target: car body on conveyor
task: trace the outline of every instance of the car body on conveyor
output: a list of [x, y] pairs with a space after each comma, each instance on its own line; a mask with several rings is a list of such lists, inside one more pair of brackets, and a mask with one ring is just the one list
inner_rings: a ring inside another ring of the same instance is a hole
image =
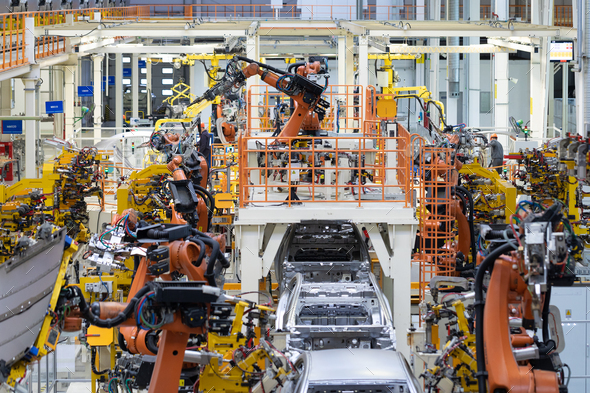
[[421, 393], [422, 389], [404, 357], [397, 351], [354, 348], [350, 349], [332, 349], [320, 351], [307, 351], [302, 353], [296, 361], [296, 365], [301, 371], [298, 378], [288, 383], [282, 391], [298, 393], [351, 392], [414, 393]]
[[370, 258], [365, 238], [354, 224], [346, 221], [307, 221], [289, 226], [275, 260], [275, 268], [281, 294], [277, 311], [277, 329], [286, 333], [287, 347], [299, 350], [320, 350], [338, 348], [395, 349], [395, 333], [389, 303], [370, 270]]

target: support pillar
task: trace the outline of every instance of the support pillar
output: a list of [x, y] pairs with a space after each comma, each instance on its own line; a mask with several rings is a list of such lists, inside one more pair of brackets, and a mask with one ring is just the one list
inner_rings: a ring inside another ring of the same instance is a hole
[[426, 16], [425, 0], [416, 0], [416, 20], [422, 21], [425, 20]]
[[[37, 130], [38, 126], [38, 121], [34, 120], [25, 120], [24, 123], [25, 149], [25, 177], [30, 179], [37, 178], [36, 158], [37, 152], [36, 142], [38, 138], [38, 134]], [[24, 87], [25, 109], [25, 116], [30, 117], [36, 116], [36, 95], [38, 78], [29, 78], [23, 79]]]
[[[358, 50], [358, 60], [359, 90], [362, 98], [366, 88], [369, 84], [368, 44], [368, 37], [364, 35], [358, 37], [359, 41]], [[360, 105], [361, 121], [364, 117], [365, 111], [365, 100], [361, 98], [360, 101]], [[358, 124], [358, 128], [361, 133], [363, 132], [363, 124]]]
[[[508, 59], [509, 55], [506, 53], [496, 53], [494, 56], [494, 77], [495, 81], [494, 104], [494, 127], [506, 128], [509, 127], [508, 113], [509, 103], [509, 88]], [[502, 136], [501, 141], [505, 147], [508, 141], [506, 137]]]
[[587, 120], [583, 119], [586, 108], [585, 104], [587, 99], [586, 84], [585, 76], [588, 77], [588, 64], [584, 64], [582, 57], [590, 43], [584, 39], [584, 33], [586, 30], [581, 26], [589, 26], [590, 8], [590, 3], [583, 0], [572, 0], [573, 10], [573, 15], [577, 15], [573, 21], [573, 28], [577, 29], [578, 33], [577, 40], [575, 44], [575, 60], [574, 64], [575, 88], [576, 97], [575, 101], [576, 109], [576, 132], [586, 138], [589, 136], [585, 128], [585, 121], [590, 122], [590, 116]]
[[[494, 78], [495, 82], [494, 93], [494, 126], [505, 128], [509, 127], [508, 111], [509, 105], [509, 64], [508, 66], [509, 56], [507, 53], [496, 53], [494, 56]], [[494, 7], [499, 20], [508, 20], [508, 0], [494, 0]], [[498, 140], [506, 147], [508, 143], [508, 137], [502, 135]]]
[[568, 117], [569, 113], [568, 112], [569, 108], [568, 101], [568, 94], [569, 72], [569, 63], [565, 62], [567, 63], [562, 63], [562, 136], [566, 135], [569, 131]]
[[[545, 78], [543, 74], [543, 60], [544, 55], [543, 44], [537, 53], [531, 53], [531, 64], [529, 76], [530, 82], [531, 131], [534, 136], [544, 137], [546, 132], [547, 114], [547, 107], [545, 99]], [[541, 0], [531, 0], [531, 23], [536, 24], [541, 24], [542, 19], [541, 14]], [[546, 70], [553, 76], [553, 66]], [[544, 67], [548, 67], [546, 61]], [[543, 37], [540, 42], [544, 42]]]
[[[250, 111], [251, 118], [253, 119], [248, 126], [253, 130], [259, 130], [260, 126], [260, 120], [255, 119], [258, 115], [257, 101], [259, 100], [258, 92], [259, 88], [255, 86], [261, 84], [259, 75], [254, 77], [248, 78], [246, 82], [246, 90], [247, 94], [251, 94]], [[259, 61], [260, 54], [259, 43], [259, 35], [248, 35], [246, 42], [246, 57]], [[206, 86], [208, 86], [207, 82]]]
[[346, 39], [346, 85], [355, 85], [355, 80], [354, 76], [355, 72], [354, 67], [354, 36], [351, 34], [347, 34]]
[[124, 124], [124, 112], [123, 89], [123, 54], [116, 54], [115, 57], [115, 126], [118, 128], [123, 128]]
[[198, 91], [199, 91], [196, 85], [197, 85], [197, 80], [196, 76], [198, 71], [200, 71], [200, 67], [198, 65], [201, 63], [195, 61], [194, 65], [189, 68], [189, 77], [190, 93], [197, 97], [199, 96]]
[[94, 133], [94, 143], [96, 144], [100, 141], [101, 133], [100, 127], [102, 126], [102, 120], [103, 116], [102, 111], [102, 63], [104, 56], [103, 54], [92, 55], [93, 65], [93, 83], [94, 113], [93, 121]]
[[542, 97], [547, 97], [544, 101], [546, 103], [545, 114], [543, 118], [542, 130], [542, 134], [544, 138], [552, 138], [555, 134], [554, 129], [555, 121], [554, 117], [555, 113], [554, 86], [555, 67], [555, 63], [547, 62], [547, 72], [550, 76], [548, 81], [546, 85], [547, 87]]
[[366, 88], [369, 84], [368, 56], [368, 36], [359, 36], [358, 55], [358, 70], [359, 80], [358, 84], [360, 85], [362, 89]]
[[132, 86], [132, 118], [139, 118], [139, 75], [138, 58], [138, 54], [133, 54], [132, 57], [132, 82], [131, 80]]
[[347, 38], [346, 36], [339, 36], [338, 39], [338, 85], [340, 85], [339, 93], [343, 94], [346, 89], [342, 85], [346, 85], [347, 75], [347, 66], [346, 68], [347, 61], [347, 48], [346, 44]]
[[[479, 127], [480, 125], [480, 54], [468, 54], [463, 57], [467, 56], [467, 67], [468, 71], [467, 76], [468, 87], [467, 106], [467, 124], [471, 127]], [[471, 21], [479, 21], [480, 17], [480, 0], [473, 0], [466, 3], [469, 7], [469, 16]], [[468, 39], [470, 45], [478, 45], [480, 42], [480, 37], [472, 37]]]
[[[460, 93], [460, 54], [456, 53], [447, 53], [447, 106], [446, 110], [447, 114], [447, 124], [454, 125], [460, 123], [458, 116], [458, 109]], [[459, 20], [459, 0], [447, 0], [447, 6], [448, 10], [447, 15], [447, 20], [455, 21]], [[458, 46], [460, 42], [459, 37], [446, 37], [447, 46]]]
[[76, 98], [75, 95], [76, 87], [77, 65], [63, 66], [64, 76], [64, 117], [65, 137], [66, 141], [73, 137], [75, 124], [75, 102]]
[[[196, 97], [198, 97], [200, 92], [205, 91], [201, 89], [203, 88], [198, 88], [197, 83], [197, 75], [200, 71], [200, 67], [198, 66], [202, 63], [195, 61], [193, 66], [189, 66], [189, 77], [190, 93], [194, 95]], [[194, 45], [195, 40], [194, 39], [190, 39], [191, 45]]]
[[151, 97], [152, 91], [152, 63], [147, 61], [146, 62], [146, 82], [147, 104], [147, 109], [146, 107], [147, 113], [145, 114], [145, 118], [146, 118], [152, 114], [152, 101]]
[[425, 81], [425, 55], [420, 55], [422, 56], [417, 59], [416, 58], [415, 67], [415, 86], [424, 86], [426, 82]]
[[11, 81], [9, 78], [8, 80], [0, 81], [0, 116], [10, 116], [12, 107], [12, 92]]
[[[431, 93], [431, 97], [435, 100], [439, 100], [440, 98], [439, 82], [440, 62], [440, 56], [437, 52], [429, 55], [429, 67], [430, 65], [429, 74], [429, 90]], [[429, 9], [431, 13], [428, 17], [432, 20], [440, 20], [441, 0], [429, 0]], [[429, 46], [433, 46], [438, 47], [440, 44], [440, 38], [429, 38]], [[435, 116], [431, 117], [435, 119]]]

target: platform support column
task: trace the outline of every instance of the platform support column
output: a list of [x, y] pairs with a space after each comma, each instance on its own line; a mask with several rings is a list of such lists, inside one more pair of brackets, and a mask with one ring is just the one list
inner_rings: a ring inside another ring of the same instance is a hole
[[99, 54], [95, 55], [92, 55], [93, 65], [93, 88], [94, 110], [93, 124], [94, 130], [94, 145], [100, 141], [101, 133], [100, 126], [101, 128], [103, 115], [102, 112], [102, 87], [103, 83], [102, 78], [102, 62], [104, 58], [104, 54]]
[[[256, 119], [258, 116], [258, 101], [260, 100], [259, 89], [257, 86], [261, 84], [260, 77], [257, 75], [246, 80], [246, 93], [250, 92], [252, 96], [251, 107], [249, 108], [251, 117], [253, 119], [249, 125], [252, 130], [258, 131], [260, 126], [260, 120]], [[259, 36], [255, 34], [253, 35], [248, 35], [246, 41], [246, 57], [258, 61], [260, 60]]]
[[75, 106], [76, 78], [77, 66], [70, 66], [63, 66], [64, 78], [64, 117], [65, 139], [68, 140], [74, 136], [75, 120]]
[[[37, 178], [36, 158], [37, 154], [38, 124], [38, 120], [25, 120], [23, 133], [25, 137], [25, 177], [30, 179]], [[40, 79], [30, 76], [23, 80], [24, 86], [25, 110], [25, 116], [32, 117], [38, 116], [37, 109], [36, 96], [39, 88], [37, 83]]]

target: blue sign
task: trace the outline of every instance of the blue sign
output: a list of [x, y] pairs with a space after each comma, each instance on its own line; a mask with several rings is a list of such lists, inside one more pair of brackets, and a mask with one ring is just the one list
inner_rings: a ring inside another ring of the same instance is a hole
[[45, 104], [47, 114], [55, 114], [64, 113], [63, 101], [47, 101]]
[[123, 68], [123, 77], [131, 77], [132, 75], [132, 69], [130, 68]]
[[23, 132], [23, 121], [21, 120], [3, 120], [2, 123], [2, 133], [5, 134], [22, 134]]
[[78, 96], [81, 97], [92, 97], [93, 95], [93, 87], [91, 86], [78, 86]]
[[[110, 86], [115, 85], [115, 76], [108, 76], [108, 84]], [[103, 76], [103, 85], [106, 81], [107, 83], [107, 77], [105, 76]]]
[[146, 60], [138, 60], [138, 67], [141, 68], [146, 68]]

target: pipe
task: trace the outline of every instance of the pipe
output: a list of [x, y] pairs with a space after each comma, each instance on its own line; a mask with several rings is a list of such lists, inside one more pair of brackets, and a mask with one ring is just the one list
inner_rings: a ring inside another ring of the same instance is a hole
[[24, 120], [24, 121], [28, 120], [39, 121], [44, 119], [44, 117], [40, 116], [0, 116], [0, 120]]
[[514, 250], [512, 243], [506, 243], [493, 251], [485, 258], [478, 268], [475, 280], [475, 298], [476, 336], [477, 370], [477, 376], [479, 393], [486, 393], [486, 376], [485, 351], [483, 339], [484, 327], [484, 323], [483, 319], [484, 311], [483, 288], [483, 281], [486, 271], [493, 266], [497, 258]]
[[[581, 6], [585, 3], [586, 7], [584, 14], [585, 14], [585, 21], [583, 26], [583, 36], [585, 52], [584, 55], [579, 57], [583, 62], [583, 80], [585, 81], [584, 92], [584, 127], [587, 134], [590, 130], [590, 63], [587, 58], [590, 53], [590, 2], [579, 0], [580, 7], [578, 13], [582, 14], [582, 10]], [[582, 28], [580, 25], [578, 29]], [[579, 45], [583, 45], [580, 42]], [[588, 135], [584, 135], [585, 138]]]
[[204, 257], [206, 247], [204, 242], [201, 240], [197, 238], [190, 238], [189, 240], [193, 242], [199, 246], [200, 250], [199, 255], [196, 261], [192, 262], [194, 266], [199, 267]]

